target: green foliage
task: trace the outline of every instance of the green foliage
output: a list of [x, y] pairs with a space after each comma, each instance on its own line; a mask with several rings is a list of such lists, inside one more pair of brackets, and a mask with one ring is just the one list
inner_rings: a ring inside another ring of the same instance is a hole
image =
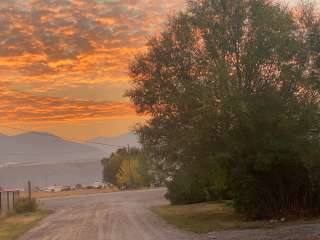
[[151, 170], [151, 166], [146, 156], [142, 150], [136, 148], [132, 148], [128, 149], [124, 148], [118, 150], [114, 153], [108, 158], [101, 160], [104, 167], [103, 174], [105, 182], [108, 182], [120, 187], [136, 187], [149, 186], [153, 180], [153, 176]]
[[223, 181], [218, 184], [220, 182], [217, 178], [218, 174], [215, 174], [215, 170], [218, 170], [212, 165], [208, 165], [204, 166], [200, 164], [194, 163], [196, 164], [181, 167], [175, 174], [173, 178], [167, 182], [168, 193], [167, 191], [166, 197], [170, 200], [172, 204], [184, 204], [197, 203], [205, 201], [211, 201], [224, 199], [228, 198], [228, 193]]
[[[214, 191], [213, 195], [231, 193], [237, 210], [252, 218], [264, 218], [288, 215], [317, 214], [320, 209], [319, 183], [320, 113], [319, 105], [320, 85], [320, 50], [319, 46], [320, 22], [310, 5], [302, 5], [298, 13], [280, 4], [265, 0], [246, 1], [242, 0], [202, 0], [189, 2], [187, 10], [170, 19], [165, 30], [161, 34], [150, 39], [147, 52], [136, 57], [130, 68], [133, 86], [127, 94], [140, 112], [150, 116], [146, 123], [136, 128], [144, 147], [151, 156], [157, 166], [174, 179], [169, 185], [168, 197], [174, 202], [194, 202], [206, 200], [204, 192], [207, 187]], [[195, 173], [194, 166], [200, 166], [201, 172]], [[212, 175], [209, 186], [207, 183], [208, 175]]]
[[138, 171], [139, 171], [139, 161], [135, 159], [126, 159], [128, 160], [123, 160], [118, 173], [117, 176], [117, 181], [118, 185], [122, 186], [137, 187], [142, 183], [142, 177]]
[[16, 204], [15, 202], [14, 211], [17, 213], [25, 213], [34, 212], [38, 210], [39, 206], [37, 202], [34, 198], [30, 200], [29, 198], [20, 198], [17, 202]]
[[196, 172], [184, 169], [180, 169], [182, 170], [178, 171], [173, 180], [167, 184], [168, 192], [166, 196], [171, 202], [173, 204], [179, 204], [198, 203], [207, 200], [207, 196], [205, 190], [206, 185], [202, 182], [203, 178]]
[[[301, 162], [290, 159], [278, 159], [269, 166], [261, 169], [253, 164], [244, 169], [238, 169], [232, 177], [232, 190], [235, 208], [240, 212], [244, 213], [250, 218], [280, 218], [284, 216], [288, 217], [297, 216], [301, 216], [312, 213], [316, 215], [318, 211], [312, 206], [315, 202], [310, 201], [309, 195], [310, 193], [310, 184], [307, 170]], [[306, 212], [311, 210], [316, 210], [313, 212]]]
[[116, 176], [120, 168], [122, 162], [124, 158], [128, 157], [128, 153], [126, 149], [124, 148], [120, 149], [118, 149], [114, 154], [113, 152], [109, 158], [105, 158], [102, 160], [102, 164], [104, 168], [103, 171], [103, 177], [105, 182], [107, 182], [117, 185], [117, 180]]

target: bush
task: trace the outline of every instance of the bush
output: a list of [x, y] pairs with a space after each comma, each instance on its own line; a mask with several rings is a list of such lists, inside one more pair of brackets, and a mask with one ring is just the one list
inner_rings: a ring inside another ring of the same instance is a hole
[[38, 210], [39, 207], [37, 202], [36, 199], [31, 199], [31, 200], [28, 198], [20, 198], [15, 205], [14, 209], [16, 213], [24, 213], [33, 212], [37, 210]]
[[217, 189], [213, 185], [214, 180], [213, 178], [214, 174], [210, 171], [213, 168], [196, 165], [190, 165], [182, 168], [176, 173], [171, 181], [167, 183], [167, 187], [168, 191], [165, 198], [168, 198], [172, 204], [186, 204], [197, 203], [207, 201], [217, 200], [221, 197], [218, 193]]
[[300, 159], [298, 154], [294, 153], [283, 152], [276, 154], [273, 157], [269, 155], [268, 163], [261, 164], [262, 159], [250, 162], [245, 166], [238, 165], [232, 172], [231, 186], [233, 195], [234, 205], [237, 211], [243, 213], [250, 219], [261, 219], [280, 218], [284, 217], [289, 218], [316, 215], [319, 213], [320, 206], [319, 197], [319, 183], [313, 182], [310, 174], [311, 170], [307, 168], [305, 162]]
[[231, 196], [230, 191], [226, 188], [222, 188], [215, 186], [208, 186], [210, 187], [205, 187], [204, 189], [206, 196], [206, 201], [221, 200], [231, 200]]
[[196, 182], [190, 181], [183, 181], [182, 178], [177, 179], [176, 177], [176, 179], [168, 184], [168, 191], [166, 195], [166, 198], [168, 198], [172, 204], [188, 204], [202, 202], [206, 200], [206, 194], [204, 189], [203, 186], [198, 186]]

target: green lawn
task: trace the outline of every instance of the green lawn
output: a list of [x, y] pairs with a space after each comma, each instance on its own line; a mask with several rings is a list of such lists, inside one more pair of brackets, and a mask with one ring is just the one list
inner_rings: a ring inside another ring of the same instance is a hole
[[12, 240], [16, 239], [20, 236], [25, 233], [33, 227], [41, 220], [46, 217], [49, 213], [48, 211], [36, 211], [38, 212], [23, 214], [17, 214], [9, 216], [5, 218], [0, 219], [0, 239], [3, 240]]
[[243, 229], [253, 228], [268, 227], [273, 227], [278, 224], [272, 224], [268, 221], [247, 221], [240, 215], [235, 213], [233, 209], [230, 204], [222, 203], [201, 203], [199, 204], [181, 205], [173, 206], [169, 205], [153, 207], [152, 210], [164, 219], [169, 223], [186, 230], [198, 233], [205, 233], [216, 230]]

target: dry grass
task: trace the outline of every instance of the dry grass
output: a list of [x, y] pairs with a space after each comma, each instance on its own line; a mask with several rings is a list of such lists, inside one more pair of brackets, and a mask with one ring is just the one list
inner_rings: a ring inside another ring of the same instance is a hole
[[199, 204], [182, 205], [174, 206], [168, 205], [164, 206], [160, 206], [152, 208], [152, 210], [163, 218], [169, 223], [186, 230], [198, 233], [206, 233], [211, 231], [220, 230], [241, 229], [245, 229], [267, 227], [273, 227], [274, 225], [267, 221], [253, 221], [249, 222], [244, 219], [241, 215], [235, 213], [232, 207], [227, 205], [224, 203], [201, 203]]
[[12, 240], [16, 239], [36, 225], [39, 221], [46, 217], [49, 213], [48, 211], [37, 211], [37, 212], [25, 214], [12, 215], [7, 217], [3, 218], [0, 219], [0, 239], [3, 240]]
[[[79, 190], [68, 191], [56, 192], [32, 192], [32, 197], [38, 199], [45, 198], [64, 197], [73, 196], [86, 195], [104, 193], [108, 193], [118, 191], [117, 189], [83, 189]], [[27, 197], [28, 193], [25, 192], [20, 195], [23, 197]]]
[[[220, 203], [204, 203], [185, 205], [168, 205], [154, 207], [151, 209], [169, 223], [186, 230], [198, 233], [205, 233], [213, 231], [228, 230], [250, 229], [259, 228], [272, 228], [285, 225], [290, 226], [305, 224], [316, 224], [320, 223], [320, 218], [312, 218], [298, 219], [291, 221], [283, 222], [257, 221], [248, 221], [242, 216], [236, 213], [235, 212], [230, 202], [222, 202]], [[316, 238], [310, 238], [304, 240], [320, 240], [320, 236]]]

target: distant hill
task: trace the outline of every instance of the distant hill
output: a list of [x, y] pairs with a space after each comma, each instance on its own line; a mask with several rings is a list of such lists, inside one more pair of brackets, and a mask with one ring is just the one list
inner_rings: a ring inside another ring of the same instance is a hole
[[27, 181], [31, 179], [33, 186], [46, 186], [55, 184], [62, 185], [73, 185], [79, 183], [86, 185], [92, 184], [96, 180], [102, 179], [102, 168], [100, 160], [118, 149], [116, 146], [103, 146], [99, 144], [88, 143], [91, 142], [97, 142], [111, 145], [124, 146], [130, 145], [131, 147], [135, 147], [139, 146], [138, 139], [132, 132], [115, 137], [100, 137], [89, 140], [87, 143], [78, 143], [66, 140], [54, 135], [48, 133], [34, 132], [30, 132], [13, 136], [7, 136], [0, 133], [0, 182], [1, 186], [9, 188], [18, 187], [24, 187]]
[[82, 144], [65, 140], [57, 136], [48, 133], [36, 132], [29, 132], [13, 136], [7, 136], [3, 134], [0, 134], [0, 165], [4, 165], [18, 163], [26, 163], [30, 162], [37, 163], [47, 163], [68, 161], [89, 160], [97, 160], [105, 157], [106, 153], [100, 149], [86, 144]]
[[[110, 155], [111, 153], [116, 151], [121, 146], [125, 147], [129, 145], [131, 147], [139, 147], [140, 145], [138, 141], [138, 138], [136, 134], [130, 132], [130, 133], [123, 134], [115, 137], [99, 137], [92, 139], [88, 140], [87, 143], [90, 146], [96, 147], [107, 153], [107, 155]], [[95, 144], [96, 143], [102, 143], [107, 145]]]
[[87, 161], [76, 161], [72, 162], [68, 161], [55, 163], [20, 165], [11, 165], [4, 167], [0, 167], [0, 186], [6, 188], [23, 188], [27, 189], [27, 181], [30, 180], [33, 186], [43, 187], [46, 186], [50, 186], [55, 184], [60, 185], [72, 185], [81, 184], [85, 186], [87, 185], [91, 185], [97, 180], [102, 180], [102, 166], [99, 160], [89, 160]]

